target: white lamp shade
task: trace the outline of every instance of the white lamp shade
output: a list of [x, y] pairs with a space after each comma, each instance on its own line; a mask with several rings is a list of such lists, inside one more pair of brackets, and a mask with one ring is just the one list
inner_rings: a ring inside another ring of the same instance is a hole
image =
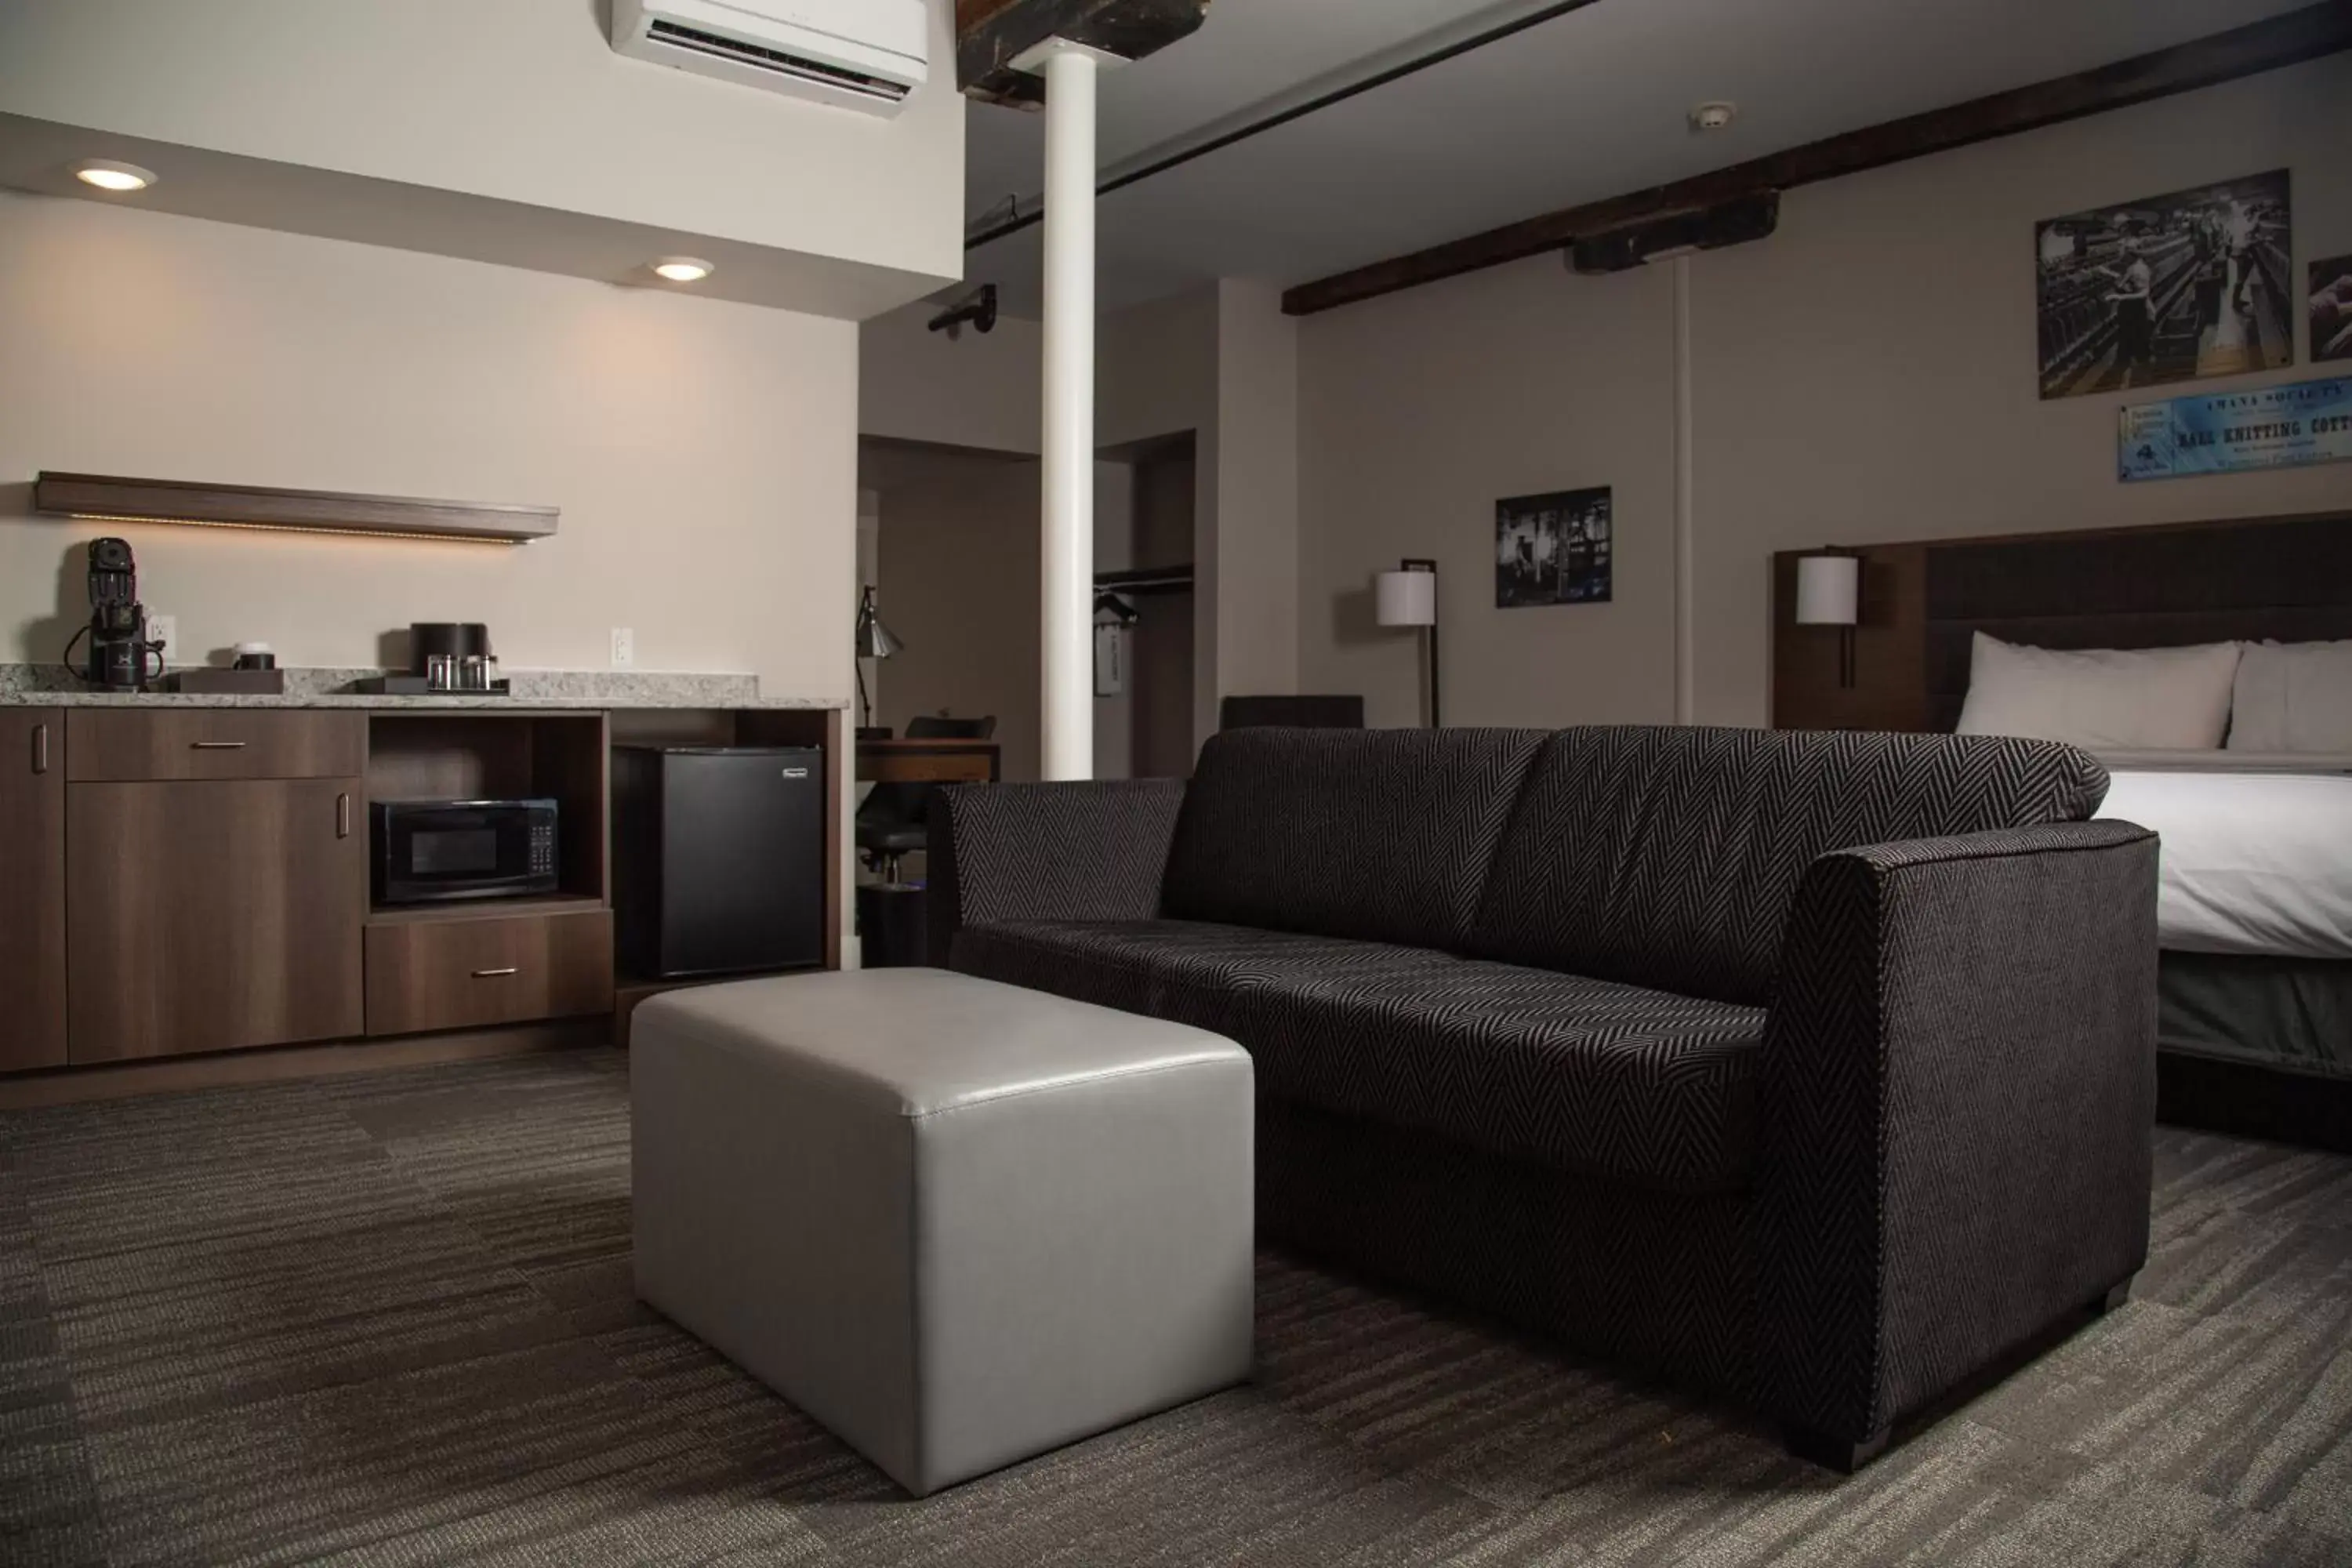
[[1858, 624], [1861, 558], [1848, 555], [1808, 555], [1798, 558], [1796, 620], [1797, 624], [1851, 626]]
[[1377, 624], [1385, 626], [1425, 626], [1436, 624], [1436, 574], [1422, 570], [1400, 570], [1379, 573], [1376, 582]]

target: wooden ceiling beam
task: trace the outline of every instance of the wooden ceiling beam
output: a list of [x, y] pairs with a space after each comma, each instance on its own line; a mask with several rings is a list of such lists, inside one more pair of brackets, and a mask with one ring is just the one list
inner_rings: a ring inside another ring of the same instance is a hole
[[1040, 43], [1057, 37], [1130, 60], [1142, 58], [1199, 29], [1210, 0], [956, 0], [958, 81], [964, 95], [977, 100], [1032, 110], [1044, 105], [1043, 78], [1013, 68], [1012, 62]]
[[1827, 139], [1702, 175], [1561, 210], [1294, 287], [1282, 297], [1286, 314], [1309, 314], [1562, 248], [1577, 239], [1662, 216], [1845, 175], [2217, 84], [2352, 48], [2352, 0], [2329, 0], [2275, 17], [2116, 63]]

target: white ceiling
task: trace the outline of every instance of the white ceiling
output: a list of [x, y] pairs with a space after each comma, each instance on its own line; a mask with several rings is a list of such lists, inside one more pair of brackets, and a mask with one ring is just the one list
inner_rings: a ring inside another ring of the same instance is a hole
[[[1106, 195], [1098, 212], [1101, 306], [1115, 310], [1229, 275], [1293, 284], [1559, 208], [1671, 181], [1869, 125], [2121, 59], [2298, 8], [2309, 0], [1595, 0], [1581, 8]], [[1213, 0], [1202, 29], [1160, 54], [1106, 75], [1101, 85], [1100, 164], [1110, 174], [1541, 5], [1543, 0]], [[975, 103], [968, 127], [968, 215], [974, 220], [1015, 192], [1031, 203], [1042, 187], [1043, 117]], [[1002, 284], [1009, 310], [1034, 315], [1039, 302], [1040, 233], [1035, 226], [969, 254], [969, 279]], [[1731, 131], [1702, 137], [1686, 128], [1691, 107], [1718, 98], [1741, 106]]]

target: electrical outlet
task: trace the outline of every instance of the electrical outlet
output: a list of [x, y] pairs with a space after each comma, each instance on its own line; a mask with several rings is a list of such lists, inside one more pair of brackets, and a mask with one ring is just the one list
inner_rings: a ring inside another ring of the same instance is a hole
[[614, 668], [627, 668], [634, 667], [634, 633], [632, 628], [615, 627], [611, 630], [610, 663]]
[[160, 651], [167, 665], [175, 665], [180, 661], [176, 635], [176, 616], [168, 615], [151, 615], [147, 620], [147, 634], [150, 641], [160, 645]]

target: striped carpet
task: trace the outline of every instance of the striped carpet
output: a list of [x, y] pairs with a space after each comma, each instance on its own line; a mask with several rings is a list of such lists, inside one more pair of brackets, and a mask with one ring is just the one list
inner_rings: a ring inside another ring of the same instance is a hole
[[625, 1058], [602, 1050], [0, 1116], [0, 1561], [8, 1563], [389, 1563], [1228, 1564], [2246, 1564], [2352, 1563], [2352, 1160], [2170, 1131], [2161, 1132], [2156, 1257], [2132, 1302], [1850, 1481], [1794, 1462], [1757, 1426], [1276, 1256], [1263, 1260], [1257, 1383], [920, 1502], [630, 1297]]

